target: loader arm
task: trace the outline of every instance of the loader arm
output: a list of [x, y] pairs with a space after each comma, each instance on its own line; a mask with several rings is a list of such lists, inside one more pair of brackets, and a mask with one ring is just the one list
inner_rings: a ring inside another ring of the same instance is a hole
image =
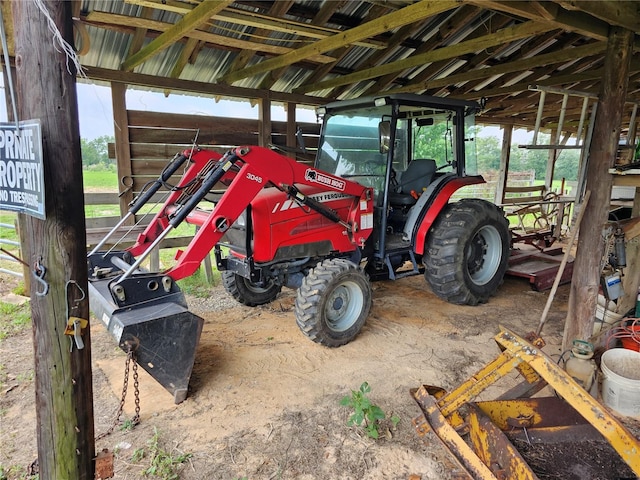
[[[102, 321], [124, 351], [134, 351], [139, 364], [172, 394], [176, 403], [185, 400], [203, 320], [187, 310], [186, 299], [174, 281], [192, 275], [207, 255], [257, 195], [266, 187], [277, 188], [303, 207], [305, 213], [320, 214], [341, 226], [354, 250], [364, 245], [373, 228], [373, 189], [316, 170], [262, 147], [240, 147], [222, 156], [207, 150], [188, 150], [177, 156], [131, 207], [131, 216], [163, 186], [170, 188], [168, 199], [133, 246], [123, 251], [92, 252], [88, 257], [89, 287], [92, 312]], [[178, 256], [176, 264], [166, 272], [148, 272], [141, 268], [142, 261], [183, 221], [198, 225], [199, 229], [187, 248]], [[351, 200], [348, 209], [340, 209], [340, 214], [304, 194], [297, 188], [304, 185], [314, 186], [319, 190]], [[210, 211], [197, 208], [201, 201], [207, 199], [215, 185], [221, 182], [229, 186]], [[188, 166], [180, 182], [174, 186], [168, 185], [169, 178], [184, 164]]]
[[[355, 248], [362, 247], [372, 231], [373, 201], [373, 192], [372, 188], [334, 176], [295, 161], [264, 147], [237, 147], [218, 160], [214, 152], [201, 150], [194, 154], [191, 169], [180, 184], [181, 191], [172, 192], [161, 212], [157, 215], [140, 237], [138, 243], [128, 250], [134, 255], [141, 255], [140, 260], [171, 230], [184, 221], [200, 227], [187, 248], [179, 254], [176, 264], [164, 273], [175, 281], [192, 275], [204, 259], [261, 190], [270, 184], [287, 194], [295, 201], [343, 226]], [[353, 206], [350, 210], [347, 218], [341, 218], [332, 210], [307, 196], [298, 189], [299, 185], [314, 186], [353, 197]], [[218, 181], [229, 184], [227, 189], [211, 211], [204, 211], [196, 208], [198, 204]], [[209, 169], [203, 176], [201, 171], [205, 168]], [[191, 187], [187, 193], [184, 185]], [[131, 271], [139, 266], [134, 264]], [[129, 277], [126, 272], [122, 278]]]

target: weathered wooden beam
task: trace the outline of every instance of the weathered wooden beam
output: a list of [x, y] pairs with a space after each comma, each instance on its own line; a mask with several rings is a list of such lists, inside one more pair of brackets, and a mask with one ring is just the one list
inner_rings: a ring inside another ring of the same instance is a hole
[[[91, 25], [102, 28], [107, 28], [113, 26], [126, 27], [130, 29], [136, 29], [136, 34], [140, 28], [151, 31], [164, 32], [171, 28], [171, 24], [154, 20], [138, 17], [132, 17], [104, 12], [94, 11], [88, 14], [84, 19], [85, 22]], [[276, 55], [279, 55], [291, 52], [293, 49], [270, 44], [258, 43], [240, 39], [223, 36], [195, 29], [184, 33], [184, 38], [193, 38], [220, 47], [231, 49], [244, 49]], [[328, 63], [335, 60], [333, 57], [325, 55], [315, 55], [309, 57], [307, 60], [318, 63]]]
[[[126, 105], [126, 95], [127, 85], [122, 83], [117, 83], [113, 82], [111, 86], [112, 105], [114, 120], [114, 129], [116, 149], [116, 164], [119, 182], [120, 202], [120, 213], [123, 218], [128, 211], [128, 205], [133, 199], [133, 193], [130, 188], [132, 172], [131, 167], [130, 139], [129, 134], [129, 124]], [[135, 223], [132, 217], [126, 222], [131, 225]]]
[[546, 66], [567, 61], [572, 59], [601, 54], [606, 48], [606, 42], [597, 42], [590, 44], [573, 48], [564, 48], [560, 50], [549, 53], [532, 56], [532, 57], [514, 61], [490, 67], [471, 70], [463, 73], [450, 75], [442, 79], [430, 80], [418, 83], [412, 83], [406, 86], [395, 88], [389, 91], [395, 93], [405, 93], [416, 92], [428, 89], [446, 86], [461, 82], [477, 80], [503, 74], [517, 72], [541, 66]]
[[496, 191], [494, 201], [497, 204], [502, 204], [504, 201], [504, 196], [507, 182], [510, 159], [511, 144], [512, 140], [513, 125], [502, 125], [503, 134], [502, 139], [500, 166], [499, 174], [496, 187]]
[[271, 142], [271, 102], [269, 98], [260, 99], [258, 107], [259, 108], [258, 131], [258, 146], [267, 147]]
[[514, 26], [505, 28], [488, 35], [420, 54], [411, 56], [405, 59], [366, 69], [347, 75], [305, 86], [293, 90], [297, 93], [317, 91], [342, 85], [351, 84], [388, 74], [420, 66], [429, 63], [453, 58], [524, 38], [546, 32], [552, 29], [546, 24], [527, 22]]
[[[147, 36], [148, 28], [140, 27], [136, 27], [134, 35], [129, 47], [127, 54], [128, 57], [138, 52], [142, 47]], [[147, 19], [151, 18], [152, 12], [151, 8], [143, 7], [140, 14], [141, 18]]]
[[574, 265], [567, 317], [563, 337], [563, 351], [570, 349], [573, 339], [588, 340], [593, 332], [593, 325], [601, 272], [601, 262], [604, 252], [604, 240], [602, 234], [602, 229], [608, 218], [612, 183], [612, 176], [607, 172], [614, 163], [620, 137], [622, 112], [625, 104], [634, 33], [619, 27], [613, 27], [609, 36], [601, 93], [590, 146], [586, 177], [586, 188], [591, 191], [591, 197], [586, 209], [581, 229]]
[[89, 314], [82, 170], [75, 70], [65, 53], [52, 42], [51, 23], [67, 43], [73, 45], [72, 2], [44, 1], [40, 2], [12, 2], [16, 56], [17, 103], [19, 120], [37, 119], [41, 122], [45, 209], [46, 220], [27, 216], [22, 226], [28, 241], [22, 248], [24, 260], [32, 266], [37, 262], [47, 270], [42, 278], [48, 285], [48, 291], [40, 281], [31, 282], [31, 304], [34, 350], [36, 435], [38, 448], [39, 478], [50, 480], [92, 480], [94, 476], [94, 461], [95, 453], [90, 328], [88, 324], [82, 333], [84, 348], [70, 347], [70, 337], [64, 334], [70, 315], [89, 320]]
[[616, 0], [615, 2], [609, 1], [577, 0], [563, 0], [556, 2], [568, 11], [582, 11], [602, 20], [611, 25], [616, 25], [635, 32], [640, 32], [640, 3], [636, 1], [628, 1]]
[[[414, 51], [412, 55], [417, 55], [440, 48], [448, 43], [449, 39], [453, 37], [473, 23], [478, 14], [478, 8], [471, 5], [464, 5], [457, 10], [439, 30], [439, 35], [435, 35], [420, 46]], [[376, 81], [372, 86], [368, 88], [364, 95], [374, 95], [381, 91], [385, 90], [392, 82], [396, 80], [401, 72], [393, 72], [376, 79]], [[430, 78], [442, 68], [441, 62], [435, 62], [423, 70], [418, 74], [418, 79]], [[491, 18], [490, 24], [493, 32], [506, 25], [510, 20], [503, 16], [503, 18], [495, 19]], [[371, 68], [377, 65], [384, 63], [383, 58], [376, 58], [373, 54], [370, 60], [374, 60], [358, 66], [358, 70], [365, 68]], [[484, 25], [465, 37], [466, 40], [486, 34], [486, 26]], [[391, 49], [387, 55], [394, 53]], [[414, 25], [419, 28], [422, 25]], [[340, 93], [344, 90], [334, 93]]]
[[[499, 11], [522, 17], [531, 20], [547, 22], [557, 28], [567, 31], [572, 31], [588, 37], [603, 41], [607, 39], [609, 25], [605, 22], [582, 12], [569, 12], [561, 8], [556, 4], [552, 2], [545, 2], [544, 4], [537, 2], [517, 2], [506, 0], [469, 0], [469, 2], [483, 8]], [[545, 10], [546, 14], [541, 14], [540, 8]]]
[[125, 60], [120, 67], [124, 70], [131, 70], [136, 66], [163, 50], [185, 35], [188, 32], [195, 29], [209, 20], [211, 16], [220, 11], [230, 4], [234, 0], [209, 0], [201, 3], [179, 21], [145, 47]]
[[[410, 34], [420, 27], [420, 23], [414, 23], [399, 28], [388, 41], [388, 48], [371, 53], [373, 54], [367, 59], [376, 63], [381, 61], [393, 52], [400, 43], [408, 38]], [[331, 65], [325, 65], [324, 67], [317, 69], [306, 79], [305, 83], [311, 83], [321, 80], [324, 76], [332, 71], [334, 67], [356, 47], [354, 43], [331, 52], [339, 59]], [[363, 22], [365, 23], [385, 15], [388, 10], [385, 6], [374, 5], [368, 12]], [[335, 91], [330, 95], [336, 98], [340, 96], [343, 91]]]
[[[464, 94], [460, 95], [456, 95], [456, 98], [465, 99], [477, 99], [483, 97], [490, 97], [508, 95], [518, 92], [526, 91], [529, 85], [533, 83], [543, 86], [551, 86], [574, 85], [582, 82], [601, 79], [605, 72], [604, 67], [577, 73], [571, 73], [564, 75], [556, 75], [540, 80], [521, 82], [505, 87], [497, 87]], [[632, 61], [630, 69], [631, 72], [640, 72], [640, 62], [636, 61]], [[585, 90], [581, 87], [576, 87], [582, 90]]]
[[[212, 16], [212, 20], [227, 22], [272, 31], [291, 34], [314, 39], [321, 39], [341, 32], [341, 30], [324, 26], [317, 23], [303, 23], [279, 16], [272, 12], [265, 14], [226, 7], [224, 10]], [[169, 11], [183, 15], [195, 8], [184, 1], [150, 0], [126, 0], [127, 3]], [[356, 45], [374, 49], [383, 49], [387, 46], [384, 41], [370, 40], [356, 42]], [[321, 10], [322, 16], [328, 9], [331, 15], [343, 3], [333, 0], [324, 4]], [[274, 2], [275, 5], [281, 2]]]
[[127, 72], [96, 67], [86, 67], [85, 72], [89, 79], [118, 83], [122, 83], [152, 88], [160, 88], [184, 92], [192, 94], [213, 95], [243, 99], [256, 99], [270, 97], [273, 102], [293, 102], [304, 105], [323, 105], [331, 99], [312, 96], [248, 88], [179, 79]]
[[[193, 53], [198, 45], [199, 41], [193, 38], [189, 38], [186, 43], [183, 47], [181, 51], [180, 56], [174, 65], [170, 74], [170, 78], [179, 78], [184, 68], [189, 62]], [[164, 91], [165, 97], [169, 96], [171, 90], [167, 89]]]
[[222, 77], [222, 81], [230, 83], [249, 77], [292, 64], [307, 58], [311, 55], [327, 52], [341, 47], [411, 23], [417, 22], [426, 18], [459, 6], [459, 2], [448, 0], [422, 0], [404, 8], [351, 29], [302, 47], [282, 56], [266, 60], [239, 71], [231, 72]]
[[[254, 51], [246, 49], [240, 52], [234, 59], [229, 69], [232, 71], [244, 68], [249, 62], [254, 55]], [[293, 3], [293, 0], [282, 0], [272, 4], [269, 10], [269, 13], [275, 16], [284, 16]], [[267, 29], [259, 27], [251, 32], [247, 31], [246, 33], [256, 39], [268, 38], [271, 32]], [[258, 43], [267, 43], [262, 41], [258, 40]]]

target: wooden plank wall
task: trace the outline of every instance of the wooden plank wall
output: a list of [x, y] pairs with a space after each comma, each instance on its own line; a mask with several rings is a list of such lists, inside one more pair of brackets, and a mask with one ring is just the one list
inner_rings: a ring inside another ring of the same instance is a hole
[[[130, 165], [130, 175], [120, 176], [120, 192], [132, 184], [132, 192], [136, 195], [147, 182], [155, 179], [175, 154], [189, 147], [193, 144], [223, 153], [237, 145], [259, 145], [259, 120], [246, 119], [138, 111], [128, 109], [127, 114]], [[296, 127], [302, 129], [305, 146], [309, 155], [297, 154], [296, 159], [302, 162], [312, 163], [318, 143], [320, 125], [312, 123], [297, 123]], [[295, 145], [287, 145], [287, 122], [272, 121], [271, 143], [277, 146], [295, 147]], [[116, 159], [116, 149], [114, 144], [109, 144], [109, 158]], [[178, 182], [178, 176], [171, 181]]]

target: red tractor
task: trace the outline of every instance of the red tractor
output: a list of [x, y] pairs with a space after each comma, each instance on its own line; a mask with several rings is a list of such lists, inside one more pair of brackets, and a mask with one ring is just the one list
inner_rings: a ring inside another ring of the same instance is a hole
[[[181, 402], [185, 397], [203, 319], [190, 313], [175, 281], [193, 274], [207, 254], [214, 252], [226, 291], [242, 304], [256, 306], [272, 302], [283, 287], [296, 288], [295, 317], [302, 332], [318, 344], [336, 347], [351, 341], [363, 327], [371, 306], [370, 280], [395, 279], [424, 272], [427, 282], [438, 296], [452, 303], [473, 305], [487, 301], [502, 282], [509, 255], [510, 241], [508, 223], [500, 208], [482, 199], [450, 200], [461, 187], [484, 182], [481, 176], [469, 175], [475, 161], [475, 114], [480, 106], [474, 102], [413, 95], [391, 95], [331, 103], [317, 110], [323, 123], [314, 167], [299, 163], [268, 148], [239, 146], [223, 156], [208, 150], [190, 149], [175, 157], [162, 174], [134, 202], [128, 215], [134, 215], [163, 186], [171, 192], [163, 207], [131, 249], [99, 252], [111, 233], [88, 256], [92, 308], [125, 350], [134, 350], [139, 362]], [[172, 268], [164, 272], [147, 272], [140, 268], [144, 259], [177, 226], [184, 221], [199, 226], [198, 232]], [[168, 185], [170, 177], [186, 164], [186, 170], [178, 185]], [[227, 187], [222, 194], [211, 193], [221, 184]]]

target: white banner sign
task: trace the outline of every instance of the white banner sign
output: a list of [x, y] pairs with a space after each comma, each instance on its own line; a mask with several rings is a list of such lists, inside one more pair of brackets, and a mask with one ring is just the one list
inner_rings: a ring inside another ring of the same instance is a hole
[[0, 123], [0, 209], [26, 213], [41, 219], [45, 219], [45, 200], [41, 128], [39, 120], [30, 120], [19, 123], [19, 129], [15, 123]]

